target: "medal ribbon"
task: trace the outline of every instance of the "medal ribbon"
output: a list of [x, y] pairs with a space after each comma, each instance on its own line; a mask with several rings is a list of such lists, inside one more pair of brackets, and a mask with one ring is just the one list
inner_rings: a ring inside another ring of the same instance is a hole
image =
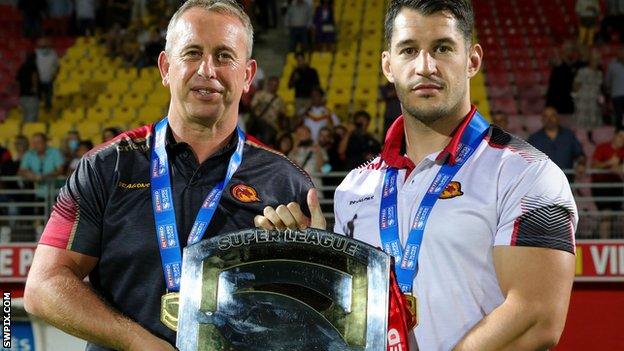
[[[154, 134], [151, 151], [151, 170], [150, 174], [152, 202], [155, 221], [157, 240], [160, 253], [164, 276], [168, 291], [179, 292], [180, 284], [182, 260], [182, 255], [177, 228], [167, 153], [165, 149], [166, 132], [168, 120], [166, 116], [154, 126]], [[215, 185], [205, 199], [197, 215], [188, 238], [188, 246], [201, 240], [216, 210], [224, 189], [241, 163], [245, 137], [244, 133], [237, 127], [238, 140], [236, 149], [230, 158], [225, 179]]]
[[424, 235], [424, 230], [429, 216], [441, 193], [446, 188], [453, 178], [477, 148], [484, 137], [489, 127], [489, 123], [476, 111], [461, 138], [458, 148], [459, 151], [454, 165], [446, 163], [441, 167], [427, 191], [419, 206], [412, 223], [408, 238], [404, 249], [401, 243], [398, 224], [397, 201], [397, 185], [398, 169], [390, 167], [385, 172], [379, 216], [379, 226], [382, 245], [385, 252], [394, 257], [395, 261], [395, 270], [399, 287], [403, 293], [411, 293], [414, 278], [418, 269], [418, 258]]

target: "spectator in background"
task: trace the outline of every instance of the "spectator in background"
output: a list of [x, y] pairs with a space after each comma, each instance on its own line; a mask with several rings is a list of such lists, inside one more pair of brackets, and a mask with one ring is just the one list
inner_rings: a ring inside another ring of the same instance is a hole
[[276, 28], [278, 20], [277, 0], [257, 0], [257, 4], [259, 12], [260, 25], [265, 28]]
[[123, 131], [117, 127], [106, 127], [102, 132], [102, 140], [103, 142], [107, 142], [111, 140], [121, 133]]
[[52, 106], [53, 87], [55, 79], [59, 69], [59, 59], [56, 51], [52, 48], [50, 40], [44, 37], [39, 39], [35, 52], [36, 54], [36, 62], [39, 78], [39, 88], [40, 96], [44, 99], [46, 111], [50, 111]]
[[38, 120], [39, 106], [39, 84], [40, 80], [38, 71], [36, 54], [30, 51], [27, 55], [25, 60], [19, 69], [16, 77], [19, 87], [20, 101], [20, 105], [22, 109], [23, 117], [23, 122], [35, 122]]
[[494, 112], [492, 115], [492, 124], [496, 125], [497, 126], [506, 131], [508, 131], [508, 118], [506, 114], [502, 112], [498, 111], [499, 112]]
[[338, 117], [326, 105], [324, 100], [323, 91], [319, 88], [314, 88], [311, 92], [310, 106], [299, 111], [303, 124], [309, 127], [312, 139], [315, 143], [318, 142], [319, 132], [323, 127], [328, 126], [332, 128], [340, 124]]
[[285, 27], [288, 28], [290, 37], [289, 44], [289, 51], [294, 52], [297, 50], [297, 45], [300, 44], [301, 46], [300, 50], [307, 53], [310, 49], [309, 40], [309, 29], [312, 28], [312, 22], [313, 18], [311, 6], [303, 0], [294, 0], [288, 7], [285, 17]]
[[157, 60], [160, 52], [164, 50], [165, 42], [156, 28], [154, 27], [149, 30], [149, 35], [147, 40], [145, 43], [143, 51], [144, 53], [141, 59], [140, 58], [139, 68], [149, 67], [153, 67], [157, 66]]
[[78, 131], [74, 130], [70, 130], [72, 131], [68, 131], [65, 137], [62, 141], [60, 150], [65, 160], [69, 162], [74, 158], [81, 139]]
[[[319, 145], [327, 156], [327, 160], [321, 169], [323, 174], [325, 175], [330, 172], [342, 172], [347, 171], [345, 163], [340, 157], [338, 149], [341, 139], [336, 138], [336, 134], [332, 128], [327, 126], [322, 128], [319, 133]], [[324, 185], [337, 187], [342, 180], [342, 177], [328, 176], [324, 176], [322, 180]], [[323, 192], [325, 198], [332, 198], [333, 196], [334, 190], [326, 190]], [[330, 208], [323, 207], [323, 211], [332, 211], [331, 205]]]
[[63, 36], [67, 35], [69, 22], [71, 16], [73, 11], [73, 5], [72, 0], [48, 0], [49, 19], [51, 23], [51, 34], [58, 36]]
[[[328, 164], [323, 173], [326, 173], [330, 171], [340, 171], [346, 169], [344, 166], [344, 163], [340, 158], [338, 150], [339, 143], [337, 141], [332, 127], [326, 126], [320, 129], [319, 134], [319, 139], [318, 143], [321, 148], [325, 151], [328, 157]], [[339, 178], [338, 181], [335, 185], [337, 185], [341, 182]]]
[[620, 42], [624, 41], [624, 0], [606, 0], [606, 14], [601, 24], [601, 34], [604, 42], [608, 43], [616, 41]]
[[[13, 159], [10, 151], [6, 148], [1, 145], [0, 146], [0, 177], [10, 175], [6, 173], [10, 168]], [[1, 189], [2, 182], [0, 182], [0, 187]]]
[[[17, 135], [13, 141], [14, 151], [10, 160], [4, 159], [0, 166], [0, 176], [13, 176], [17, 175], [21, 161], [23, 157], [29, 149], [29, 143], [27, 138], [22, 135]], [[0, 187], [1, 188], [13, 190], [21, 190], [25, 188], [24, 183], [20, 181], [6, 181]], [[28, 196], [24, 194], [13, 194], [4, 198], [3, 200], [10, 201], [29, 201]], [[17, 215], [26, 212], [21, 208], [9, 207], [8, 212], [9, 215]]]
[[[560, 125], [559, 116], [556, 110], [552, 107], [546, 107], [542, 115], [542, 120], [543, 128], [528, 137], [527, 141], [536, 148], [544, 153], [558, 166], [563, 170], [573, 169], [575, 161], [583, 155], [581, 144], [571, 130]], [[573, 175], [568, 175], [568, 180], [573, 181]]]
[[285, 118], [285, 104], [283, 100], [277, 93], [279, 86], [279, 77], [273, 76], [268, 79], [265, 89], [256, 92], [251, 102], [251, 116], [247, 126], [247, 131], [264, 143], [268, 145], [275, 145], [277, 135], [280, 130], [280, 119]]
[[23, 35], [28, 38], [35, 38], [41, 35], [42, 31], [42, 19], [46, 9], [46, 0], [17, 0], [17, 6], [22, 15]]
[[103, 37], [107, 49], [107, 53], [109, 57], [114, 58], [122, 55], [124, 41], [125, 33], [125, 29], [118, 23], [114, 23]]
[[89, 36], [95, 35], [94, 34], [96, 14], [96, 0], [75, 0], [75, 14], [77, 23], [78, 35]]
[[137, 67], [139, 63], [142, 58], [142, 54], [140, 45], [137, 39], [138, 35], [138, 29], [134, 26], [127, 29], [124, 33], [124, 39], [122, 40], [121, 47], [120, 57], [122, 58], [123, 62], [125, 68]]
[[[621, 184], [624, 179], [623, 177], [624, 145], [624, 130], [619, 130], [610, 142], [603, 143], [597, 146], [592, 157], [591, 167], [595, 169], [607, 170], [609, 173], [595, 173], [591, 175], [592, 183], [612, 183], [613, 187], [592, 187], [591, 194], [595, 197], [611, 197], [616, 198], [624, 196], [624, 189]], [[599, 234], [600, 238], [606, 239], [610, 238], [613, 216], [602, 216], [599, 228]], [[597, 208], [601, 211], [610, 210], [619, 212], [622, 208], [622, 201], [615, 199], [611, 201], [596, 201]]]
[[315, 29], [315, 43], [318, 49], [316, 50], [333, 52], [336, 40], [336, 32], [332, 2], [329, 0], [322, 0], [315, 11], [313, 20]]
[[93, 143], [89, 140], [83, 140], [79, 142], [79, 143], [73, 158], [68, 165], [66, 174], [69, 176], [76, 170], [82, 157], [90, 150], [93, 148]]
[[612, 103], [613, 104], [614, 118], [615, 125], [617, 130], [623, 129], [624, 109], [624, 46], [620, 46], [618, 50], [618, 56], [609, 64], [605, 79], [606, 90], [607, 90]]
[[385, 102], [384, 123], [384, 135], [390, 126], [394, 121], [398, 117], [402, 114], [400, 102], [397, 96], [395, 88], [393, 83], [387, 82], [386, 85], [380, 87], [380, 99]]
[[575, 11], [578, 19], [579, 27], [579, 33], [578, 42], [583, 45], [591, 46], [593, 45], [594, 37], [600, 14], [600, 5], [598, 0], [576, 0]]
[[574, 119], [577, 127], [591, 129], [602, 125], [602, 112], [599, 102], [604, 100], [601, 94], [601, 90], [603, 79], [603, 72], [599, 69], [600, 59], [598, 52], [592, 52], [589, 59], [589, 65], [580, 69], [576, 75], [573, 86], [573, 94], [575, 106]]
[[13, 142], [13, 148], [14, 150], [12, 162], [11, 164], [5, 164], [4, 175], [12, 176], [18, 174], [19, 168], [24, 155], [28, 152], [29, 148], [29, 142], [27, 138], [23, 135], [17, 135]]
[[573, 101], [571, 96], [572, 86], [576, 72], [577, 53], [572, 42], [565, 42], [561, 50], [561, 54], [556, 57], [549, 80], [548, 89], [546, 95], [546, 106], [552, 106], [561, 114], [572, 114], [574, 111]]
[[370, 124], [371, 116], [365, 111], [357, 111], [353, 117], [353, 122], [347, 126], [347, 133], [342, 140], [339, 149], [340, 158], [347, 164], [347, 169], [355, 169], [369, 160], [373, 159], [381, 150], [381, 144], [367, 131]]
[[320, 83], [317, 70], [309, 66], [303, 53], [299, 52], [295, 56], [297, 62], [297, 66], [291, 74], [288, 87], [291, 89], [295, 88], [295, 111], [299, 112], [303, 108], [309, 105], [312, 90], [316, 88], [320, 88]]
[[289, 155], [290, 153], [293, 149], [294, 145], [294, 141], [292, 135], [289, 133], [282, 133], [278, 138], [276, 144], [277, 151], [285, 155]]
[[147, 18], [149, 17], [148, 7], [147, 4], [148, 0], [135, 0], [131, 1], [131, 3], [132, 8], [131, 9], [131, 21], [133, 22], [137, 21], [142, 22]]
[[[61, 153], [58, 149], [51, 147], [47, 145], [47, 136], [43, 133], [37, 133], [32, 136], [31, 143], [32, 149], [25, 153], [21, 161], [18, 174], [28, 180], [35, 182], [40, 182], [54, 179], [63, 174], [64, 159]], [[39, 183], [36, 187], [36, 197], [40, 200], [44, 200], [50, 190], [48, 184], [43, 184]]]
[[[318, 188], [323, 185], [320, 176], [322, 166], [329, 160], [325, 151], [312, 138], [311, 131], [309, 127], [305, 125], [299, 125], [295, 131], [293, 143], [294, 147], [287, 156], [309, 174], [316, 188]], [[319, 198], [323, 198], [323, 192], [319, 191], [318, 194]]]
[[[12, 157], [10, 151], [1, 145], [0, 146], [0, 177], [7, 176], [6, 171], [9, 167], [12, 162]], [[0, 193], [0, 203], [10, 202], [11, 198], [10, 195]], [[9, 212], [12, 208], [4, 208], [0, 207], [0, 214], [15, 214]], [[10, 182], [0, 181], [0, 190], [8, 188]]]

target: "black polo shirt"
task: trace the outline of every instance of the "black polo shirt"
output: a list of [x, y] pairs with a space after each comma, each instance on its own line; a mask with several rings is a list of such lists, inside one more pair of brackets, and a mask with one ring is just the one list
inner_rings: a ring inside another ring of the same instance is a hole
[[[122, 134], [85, 155], [62, 189], [39, 243], [65, 249], [100, 258], [89, 277], [91, 284], [110, 306], [137, 322], [154, 334], [175, 344], [175, 333], [160, 323], [160, 298], [166, 292], [155, 228], [150, 189], [150, 140], [154, 126], [145, 126]], [[308, 175], [284, 156], [247, 139], [243, 151], [242, 163], [225, 188], [217, 210], [203, 238], [254, 226], [253, 218], [262, 212], [265, 206], [275, 206], [293, 201], [300, 203], [307, 214], [306, 192], [313, 186]], [[237, 146], [238, 136], [234, 132], [227, 146], [199, 165], [188, 144], [176, 142], [168, 129], [166, 148], [169, 157], [171, 180], [180, 244], [185, 246], [196, 216], [207, 194], [216, 184], [224, 179], [229, 159]], [[90, 344], [86, 350], [105, 350]]]

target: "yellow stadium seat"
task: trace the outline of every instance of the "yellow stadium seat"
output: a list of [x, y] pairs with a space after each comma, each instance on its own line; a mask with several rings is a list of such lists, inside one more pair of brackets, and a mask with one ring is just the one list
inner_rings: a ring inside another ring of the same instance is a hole
[[147, 95], [146, 101], [146, 105], [153, 105], [157, 106], [164, 107], [168, 106], [170, 100], [170, 96], [169, 92], [165, 89], [156, 89], [155, 91]]
[[156, 67], [146, 67], [141, 70], [140, 75], [141, 79], [151, 81], [155, 83], [161, 81], [160, 70]]
[[130, 82], [136, 80], [138, 77], [137, 69], [133, 68], [123, 68], [116, 71], [116, 75], [115, 76], [117, 79], [129, 81]]
[[118, 93], [106, 92], [99, 95], [98, 94], [97, 101], [97, 106], [105, 108], [113, 108], [119, 106], [120, 96]]
[[6, 138], [13, 137], [19, 134], [20, 134], [21, 126], [21, 121], [12, 119], [8, 119], [1, 123], [0, 124], [0, 137]]
[[128, 82], [124, 80], [116, 79], [107, 83], [107, 91], [116, 94], [123, 94], [128, 90], [129, 86]]
[[101, 135], [101, 123], [94, 121], [87, 121], [89, 120], [78, 123], [75, 129], [79, 131], [82, 138], [89, 139]]
[[81, 68], [76, 68], [78, 69], [73, 70], [70, 76], [70, 79], [74, 81], [84, 82], [85, 81], [91, 80], [92, 71], [90, 69], [84, 68], [83, 69], [81, 65]]
[[56, 83], [55, 89], [55, 93], [61, 95], [66, 95], [73, 94], [77, 93], [81, 91], [81, 86], [80, 82], [73, 80], [66, 80], [64, 81], [60, 81]]
[[71, 99], [71, 95], [58, 95], [54, 94], [53, 99], [52, 105], [56, 108], [62, 110], [69, 107], [71, 103], [72, 97]]
[[105, 67], [102, 67], [102, 68], [95, 69], [92, 76], [93, 80], [105, 82], [113, 81], [115, 72], [112, 68]]
[[84, 108], [80, 107], [73, 107], [75, 108], [71, 108], [63, 110], [61, 117], [62, 120], [69, 123], [75, 123], [84, 119]]
[[110, 108], [102, 107], [92, 107], [87, 109], [86, 120], [92, 122], [102, 122], [107, 121], [110, 117]]
[[62, 120], [58, 121], [50, 124], [49, 131], [48, 133], [50, 137], [64, 138], [69, 131], [74, 130], [74, 128], [73, 123]]
[[134, 92], [130, 92], [126, 94], [125, 94], [122, 99], [121, 104], [125, 106], [139, 108], [137, 107], [141, 107], [144, 104], [145, 100], [145, 94], [139, 94]]
[[73, 47], [68, 48], [64, 56], [65, 58], [65, 56], [72, 59], [80, 59], [85, 56], [87, 51], [85, 47], [75, 46], [71, 46]]
[[91, 45], [95, 43], [95, 38], [86, 36], [79, 36], [78, 38], [77, 36], [75, 43], [74, 42], [74, 47], [85, 47]]
[[291, 52], [290, 52], [286, 55], [285, 66], [296, 66], [297, 60], [296, 62], [295, 53]]
[[26, 135], [27, 136], [31, 136], [36, 133], [47, 133], [47, 127], [46, 123], [42, 122], [27, 122], [29, 123], [24, 123], [22, 127], [22, 134]]
[[130, 91], [141, 94], [148, 94], [154, 91], [154, 85], [153, 81], [145, 79], [141, 79], [134, 81], [130, 89]]
[[101, 69], [106, 66], [102, 65], [103, 61], [102, 57], [94, 56], [93, 53], [92, 53], [88, 51], [86, 56], [80, 61], [80, 68], [89, 70], [94, 72]]
[[331, 63], [332, 59], [332, 54], [328, 52], [313, 52], [311, 57], [310, 64], [311, 66], [316, 67], [320, 67], [325, 66], [329, 67]]
[[71, 106], [74, 107], [88, 107], [94, 103], [95, 103], [96, 97], [97, 96], [93, 96], [91, 91], [84, 89], [83, 90], [83, 91], [71, 95]]
[[105, 54], [106, 56], [106, 50], [103, 46], [99, 45], [93, 45], [86, 48], [86, 55], [89, 57], [93, 57], [95, 58], [100, 57], [104, 57]]
[[278, 92], [279, 95], [283, 98], [285, 103], [294, 102], [295, 98], [295, 94], [294, 89], [280, 89]]
[[375, 88], [377, 87], [359, 87], [359, 88], [355, 90], [354, 97], [354, 101], [372, 102], [376, 101], [378, 97], [378, 89]]
[[126, 124], [128, 122], [136, 118], [137, 113], [135, 108], [130, 108], [125, 106], [121, 106], [112, 109], [110, 123]]
[[137, 117], [139, 120], [147, 122], [154, 122], [164, 117], [164, 113], [163, 108], [156, 106], [144, 106], [138, 110]]
[[327, 100], [329, 105], [342, 104], [348, 104], [350, 99], [350, 92], [345, 89], [336, 88], [332, 87], [328, 93], [327, 96]]
[[22, 116], [22, 111], [20, 107], [17, 107], [10, 110], [7, 116], [7, 120], [14, 120], [19, 121], [20, 124], [21, 122], [23, 117]]
[[334, 86], [339, 86], [343, 88], [351, 86], [353, 81], [355, 71], [353, 65], [348, 69], [343, 68], [341, 69], [335, 69], [332, 74], [331, 85]]

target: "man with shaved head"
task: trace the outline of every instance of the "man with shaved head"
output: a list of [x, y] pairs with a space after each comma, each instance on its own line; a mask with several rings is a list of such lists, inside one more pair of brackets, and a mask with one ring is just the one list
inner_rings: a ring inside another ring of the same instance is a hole
[[[166, 49], [157, 57], [162, 83], [172, 93], [168, 114], [157, 123], [123, 133], [86, 154], [61, 191], [38, 246], [26, 286], [24, 301], [26, 310], [65, 331], [88, 341], [87, 350], [174, 350], [176, 335], [171, 325], [161, 321], [161, 299], [168, 302], [180, 288], [181, 266], [181, 248], [197, 242], [203, 238], [252, 226], [255, 217], [266, 207], [296, 201], [307, 213], [306, 198], [317, 196], [309, 177], [282, 155], [267, 150], [252, 141], [237, 127], [238, 107], [241, 95], [248, 90], [256, 71], [256, 62], [251, 58], [253, 31], [248, 17], [233, 0], [189, 0], [173, 16], [168, 27]], [[90, 287], [82, 281], [88, 274]], [[310, 209], [321, 212], [319, 206]]]

